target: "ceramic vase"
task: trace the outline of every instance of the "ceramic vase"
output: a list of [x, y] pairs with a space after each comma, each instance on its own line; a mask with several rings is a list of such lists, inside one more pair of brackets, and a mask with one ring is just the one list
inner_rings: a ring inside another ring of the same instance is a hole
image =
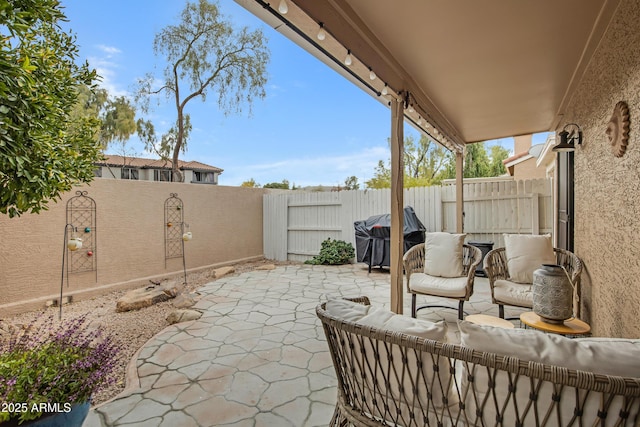
[[550, 323], [562, 323], [573, 316], [573, 289], [569, 278], [562, 267], [558, 265], [548, 264], [543, 264], [540, 268], [534, 271], [533, 276], [533, 311], [540, 316], [543, 321]]

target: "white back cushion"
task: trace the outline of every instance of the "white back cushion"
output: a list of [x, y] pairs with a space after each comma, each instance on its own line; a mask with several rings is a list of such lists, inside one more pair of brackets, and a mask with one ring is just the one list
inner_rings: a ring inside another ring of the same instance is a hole
[[511, 281], [518, 283], [524, 283], [529, 284], [533, 283], [533, 272], [543, 264], [556, 264], [556, 259], [550, 235], [526, 235], [504, 234], [505, 249], [507, 260], [507, 266]]
[[442, 232], [434, 232], [425, 234], [425, 251], [424, 272], [429, 275], [439, 277], [459, 277], [463, 275], [463, 245], [466, 234], [453, 234]]

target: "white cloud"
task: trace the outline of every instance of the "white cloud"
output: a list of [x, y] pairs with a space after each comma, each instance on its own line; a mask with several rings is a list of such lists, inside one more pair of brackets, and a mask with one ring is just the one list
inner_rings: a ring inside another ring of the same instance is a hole
[[108, 57], [122, 53], [122, 51], [116, 47], [103, 45], [98, 45], [97, 48], [102, 51], [108, 55]]
[[100, 53], [100, 54], [88, 57], [88, 61], [91, 67], [95, 68], [98, 74], [102, 78], [99, 84], [102, 88], [106, 89], [111, 96], [127, 96], [129, 95], [128, 91], [116, 83], [117, 70], [121, 67], [118, 58], [121, 52], [121, 50], [114, 46], [98, 45], [96, 47]]

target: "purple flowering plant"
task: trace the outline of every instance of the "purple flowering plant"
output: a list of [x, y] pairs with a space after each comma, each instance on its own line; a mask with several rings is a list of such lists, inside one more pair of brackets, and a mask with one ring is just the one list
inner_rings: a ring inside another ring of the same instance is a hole
[[60, 322], [51, 317], [37, 320], [23, 330], [14, 331], [6, 338], [0, 341], [0, 403], [5, 408], [0, 413], [0, 424], [11, 419], [20, 423], [41, 417], [44, 413], [39, 409], [53, 405], [69, 405], [88, 402], [93, 394], [113, 384], [119, 346], [112, 335], [105, 335], [101, 329], [91, 327], [86, 315]]

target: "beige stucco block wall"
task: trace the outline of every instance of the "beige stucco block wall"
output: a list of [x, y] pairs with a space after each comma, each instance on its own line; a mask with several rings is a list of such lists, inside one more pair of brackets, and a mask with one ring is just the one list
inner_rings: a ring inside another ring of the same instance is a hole
[[[73, 295], [76, 299], [106, 292], [112, 289], [146, 284], [149, 278], [181, 273], [183, 269], [182, 258], [165, 259], [165, 220], [164, 203], [171, 193], [176, 193], [183, 201], [184, 222], [189, 224], [193, 239], [185, 244], [186, 268], [193, 269], [257, 258], [263, 255], [262, 198], [265, 190], [223, 186], [119, 180], [104, 180], [96, 179], [88, 186], [80, 187], [62, 197], [61, 201], [50, 204], [50, 209], [39, 214], [26, 214], [18, 218], [0, 217], [0, 316], [43, 305], [45, 300], [59, 297], [67, 201], [79, 190], [86, 190], [96, 203], [96, 227], [92, 232], [96, 239], [97, 281], [95, 272], [69, 274], [69, 288], [64, 287], [64, 293]], [[78, 230], [81, 238], [85, 230]]]
[[[575, 252], [584, 260], [583, 289], [584, 311], [592, 324], [595, 336], [607, 336], [640, 338], [640, 318], [637, 314], [640, 302], [640, 2], [633, 0], [622, 0], [609, 27], [591, 61], [567, 110], [563, 124], [575, 121], [584, 131], [584, 143], [575, 152]], [[614, 107], [618, 101], [627, 101], [630, 110], [631, 120], [630, 140], [627, 152], [621, 159], [613, 156], [605, 131]]]

